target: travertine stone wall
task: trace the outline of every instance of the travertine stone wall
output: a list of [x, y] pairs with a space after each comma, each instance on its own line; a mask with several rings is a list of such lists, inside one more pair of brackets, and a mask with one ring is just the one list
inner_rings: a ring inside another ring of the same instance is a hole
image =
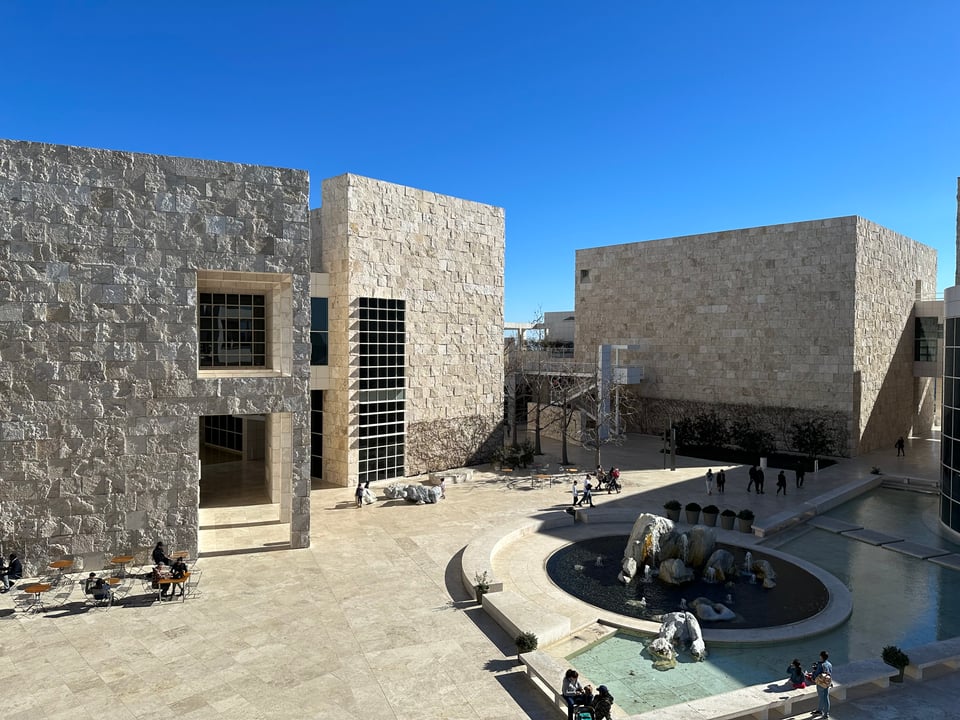
[[[915, 281], [934, 282], [936, 251], [853, 216], [579, 250], [576, 261], [576, 360], [589, 362], [599, 342], [639, 344], [646, 350], [621, 355], [621, 362], [643, 364], [646, 376], [638, 391], [649, 400], [764, 407], [819, 412], [834, 425], [839, 412], [848, 418], [849, 452], [858, 453], [862, 434], [872, 443], [873, 432], [864, 432], [871, 418], [903, 412], [907, 428], [912, 422], [912, 410], [877, 387], [877, 379], [886, 376], [913, 401], [913, 378], [902, 376], [901, 347], [912, 344], [912, 305]], [[875, 347], [870, 338], [880, 333], [885, 339]], [[880, 272], [896, 277], [881, 282]]]
[[322, 208], [313, 211], [314, 271], [330, 274], [330, 387], [324, 403], [324, 479], [341, 485], [355, 484], [358, 472], [356, 375], [356, 310], [359, 297], [389, 298], [406, 300], [407, 362], [407, 446], [406, 469], [408, 475], [460, 465], [475, 457], [499, 428], [503, 411], [502, 329], [503, 325], [504, 218], [503, 209], [353, 175], [344, 175], [322, 182]]
[[[289, 413], [293, 420], [289, 451], [291, 540], [295, 548], [309, 544], [308, 405], [309, 353], [309, 272], [308, 177], [303, 171], [12, 141], [0, 141], [0, 540], [5, 550], [20, 549], [35, 566], [63, 554], [79, 554], [94, 563], [113, 553], [151, 546], [158, 538], [195, 553], [198, 528], [198, 417], [215, 414]], [[280, 339], [289, 347], [275, 369], [261, 377], [199, 376], [196, 313], [198, 271], [260, 273], [259, 278], [282, 277], [291, 285], [292, 307], [276, 308], [293, 320]]]
[[920, 430], [920, 419], [930, 422], [932, 394], [928, 389], [931, 380], [914, 378], [914, 305], [916, 300], [932, 297], [936, 294], [936, 251], [868, 220], [857, 217], [856, 308], [854, 347], [854, 365], [858, 378], [859, 397], [855, 397], [854, 409], [859, 407], [858, 428], [860, 434], [859, 453], [882, 447], [892, 447], [898, 437], [909, 433], [915, 426]]

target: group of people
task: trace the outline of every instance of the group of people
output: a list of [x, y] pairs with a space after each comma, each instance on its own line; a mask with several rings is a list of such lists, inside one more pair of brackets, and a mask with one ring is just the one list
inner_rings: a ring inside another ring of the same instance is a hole
[[586, 504], [590, 507], [595, 507], [593, 500], [594, 489], [602, 489], [606, 483], [607, 493], [611, 494], [615, 489], [618, 494], [621, 488], [619, 481], [620, 472], [617, 467], [612, 468], [609, 474], [604, 472], [602, 465], [598, 465], [595, 473], [585, 473], [582, 490], [578, 483], [578, 480], [574, 479], [571, 486], [572, 506], [580, 507]]
[[[184, 595], [183, 583], [167, 583], [161, 587], [160, 580], [168, 578], [175, 579], [180, 579], [186, 576], [188, 568], [184, 558], [180, 557], [172, 559], [167, 555], [166, 548], [162, 541], [158, 541], [152, 553], [152, 558], [154, 565], [150, 575], [151, 585], [154, 589], [159, 589], [161, 597], [172, 596], [176, 593], [175, 587], [179, 584], [180, 588], [180, 596]], [[164, 571], [164, 566], [169, 567], [169, 571]]]
[[571, 668], [566, 671], [562, 684], [561, 693], [568, 706], [568, 720], [573, 720], [575, 708], [584, 706], [592, 708], [594, 720], [611, 720], [611, 712], [614, 698], [605, 685], [599, 685], [595, 694], [591, 685], [581, 685], [578, 672]]
[[[376, 498], [370, 488], [370, 480], [363, 481], [359, 479], [355, 492], [355, 499], [356, 507], [361, 508], [365, 504], [373, 504]], [[441, 480], [441, 489], [442, 493], [441, 497], [445, 497], [445, 489], [444, 482]]]
[[716, 475], [713, 473], [712, 468], [707, 471], [705, 478], [708, 496], [713, 494], [714, 484], [716, 484], [718, 494], [723, 494], [725, 490], [726, 477], [724, 469], [720, 469]]
[[806, 688], [808, 683], [812, 683], [816, 685], [818, 696], [818, 709], [812, 713], [816, 717], [829, 718], [830, 706], [829, 690], [833, 683], [833, 671], [828, 652], [824, 650], [820, 652], [819, 659], [808, 672], [804, 671], [798, 659], [794, 659], [787, 668], [787, 673], [793, 688], [798, 689]]

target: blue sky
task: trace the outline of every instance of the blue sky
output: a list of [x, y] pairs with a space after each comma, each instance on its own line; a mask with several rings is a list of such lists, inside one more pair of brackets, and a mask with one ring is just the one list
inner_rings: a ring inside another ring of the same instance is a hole
[[380, 2], [352, 0], [333, 2], [128, 2], [7, 0], [0, 9], [4, 40], [0, 47], [0, 133], [2, 137], [302, 168], [312, 173], [312, 206], [319, 205], [319, 180], [348, 171], [505, 207], [507, 220], [506, 319], [526, 322], [542, 311], [573, 309], [574, 252], [577, 248], [858, 213], [939, 250], [939, 290], [954, 284], [960, 99], [960, 3], [950, 0], [909, 3], [874, 0], [634, 2]]

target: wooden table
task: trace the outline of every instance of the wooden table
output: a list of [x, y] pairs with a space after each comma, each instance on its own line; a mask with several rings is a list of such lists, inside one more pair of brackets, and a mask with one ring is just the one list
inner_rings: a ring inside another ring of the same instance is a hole
[[125, 577], [125, 571], [126, 565], [130, 563], [134, 560], [134, 556], [130, 555], [121, 555], [113, 557], [110, 561], [112, 565], [119, 565], [118, 572], [118, 577]]
[[185, 559], [183, 560], [189, 559], [189, 551], [184, 550], [180, 550], [171, 554], [170, 557], [172, 559]]
[[176, 585], [180, 585], [181, 589], [181, 599], [185, 601], [185, 594], [183, 584], [190, 578], [190, 573], [186, 572], [183, 576], [178, 578], [168, 577], [163, 577], [157, 582], [158, 586], [158, 601], [163, 603], [163, 596], [162, 591], [165, 587], [169, 588], [171, 602], [173, 599]]
[[114, 587], [121, 584], [123, 581], [123, 579], [119, 577], [109, 577], [105, 580], [110, 586]]
[[49, 567], [57, 570], [62, 573], [65, 570], [73, 566], [73, 561], [68, 559], [63, 559], [49, 563]]
[[33, 583], [24, 587], [22, 591], [35, 595], [34, 602], [27, 611], [36, 611], [44, 608], [41, 595], [52, 588], [52, 585], [48, 583]]

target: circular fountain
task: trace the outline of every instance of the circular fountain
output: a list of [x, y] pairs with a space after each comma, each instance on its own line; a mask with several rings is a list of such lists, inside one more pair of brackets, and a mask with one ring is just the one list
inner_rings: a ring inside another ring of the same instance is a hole
[[671, 521], [656, 515], [644, 514], [637, 519], [629, 536], [613, 535], [582, 540], [562, 548], [549, 557], [546, 566], [548, 575], [562, 589], [580, 599], [605, 610], [646, 620], [656, 620], [672, 612], [690, 612], [705, 629], [747, 629], [790, 625], [811, 618], [827, 606], [831, 594], [817, 576], [778, 553], [768, 553], [716, 542], [714, 528], [696, 526], [684, 532], [678, 532]]

